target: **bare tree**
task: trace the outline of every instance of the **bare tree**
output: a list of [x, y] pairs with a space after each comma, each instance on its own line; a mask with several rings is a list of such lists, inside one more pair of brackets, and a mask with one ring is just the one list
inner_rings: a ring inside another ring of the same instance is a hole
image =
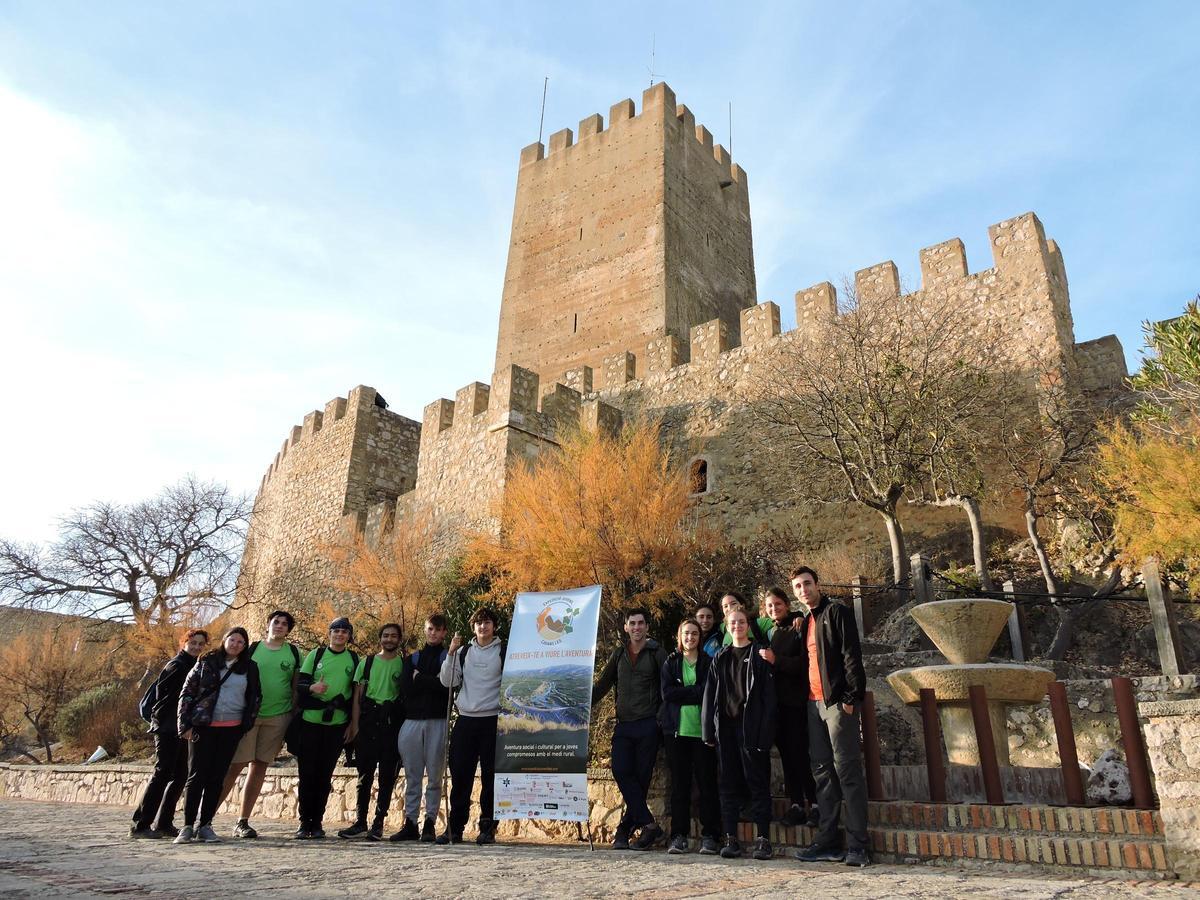
[[[1088, 486], [1099, 443], [1102, 412], [1078, 387], [1058, 359], [1041, 358], [1034, 361], [1023, 374], [1013, 376], [1013, 385], [1019, 385], [995, 433], [995, 451], [1002, 463], [1003, 481], [1021, 496], [1027, 533], [1058, 619], [1058, 627], [1045, 657], [1062, 660], [1073, 643], [1075, 626], [1104, 600], [1122, 587], [1116, 547], [1108, 514]], [[1047, 517], [1059, 523], [1068, 521], [1083, 528], [1089, 543], [1099, 549], [1099, 568], [1107, 572], [1101, 585], [1093, 588], [1078, 588], [1057, 574], [1039, 527]]]
[[935, 459], [944, 482], [950, 454], [962, 443], [963, 422], [979, 411], [980, 382], [986, 377], [989, 343], [981, 340], [963, 311], [949, 300], [911, 295], [874, 298], [861, 303], [850, 287], [842, 313], [808, 323], [788, 349], [781, 352], [746, 394], [752, 414], [760, 426], [755, 437], [788, 468], [797, 497], [812, 502], [857, 504], [877, 512], [884, 521], [889, 536], [894, 580], [899, 584], [909, 576], [909, 563], [898, 508], [906, 493], [922, 494]]
[[250, 509], [248, 497], [231, 493], [225, 485], [200, 481], [190, 476], [151, 499], [131, 505], [96, 503], [75, 511], [61, 521], [59, 540], [45, 548], [0, 539], [0, 599], [13, 605], [69, 611], [142, 625], [171, 621], [202, 606], [215, 613], [230, 603]]

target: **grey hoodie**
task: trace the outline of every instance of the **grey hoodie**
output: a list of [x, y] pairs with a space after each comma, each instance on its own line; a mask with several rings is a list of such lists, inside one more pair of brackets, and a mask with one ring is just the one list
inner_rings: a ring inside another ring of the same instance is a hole
[[499, 712], [500, 684], [502, 668], [501, 639], [495, 638], [486, 646], [480, 646], [473, 638], [468, 645], [464, 664], [460, 664], [461, 649], [452, 654], [448, 654], [440, 669], [439, 679], [444, 687], [453, 688], [462, 685], [456, 703], [460, 715], [475, 717], [496, 716]]

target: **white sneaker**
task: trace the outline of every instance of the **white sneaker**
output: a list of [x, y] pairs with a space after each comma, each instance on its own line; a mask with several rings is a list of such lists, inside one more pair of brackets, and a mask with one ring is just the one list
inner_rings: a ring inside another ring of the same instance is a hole
[[176, 844], [183, 844], [192, 842], [194, 838], [194, 830], [192, 826], [186, 825], [181, 828], [179, 834], [174, 838], [173, 843]]
[[215, 843], [223, 841], [215, 832], [211, 824], [206, 824], [200, 826], [196, 834], [196, 839], [203, 842]]

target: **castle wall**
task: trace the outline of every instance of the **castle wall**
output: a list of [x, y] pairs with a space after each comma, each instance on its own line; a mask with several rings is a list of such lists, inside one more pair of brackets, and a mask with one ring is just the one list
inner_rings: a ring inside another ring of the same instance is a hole
[[606, 355], [668, 333], [686, 343], [689, 327], [719, 316], [736, 335], [740, 309], [753, 303], [755, 295], [748, 197], [744, 173], [684, 107], [677, 107], [671, 89], [661, 83], [644, 92], [642, 113], [635, 115], [631, 99], [612, 106], [607, 129], [599, 113], [580, 121], [578, 140], [569, 128], [550, 135], [548, 154], [540, 143], [522, 150], [499, 328], [495, 371], [514, 363], [536, 372], [546, 384], [560, 379], [565, 371], [585, 365], [598, 370]]
[[376, 390], [359, 385], [345, 398], [337, 398], [304, 416], [302, 425], [294, 426], [262, 481], [255, 503], [249, 536], [244, 554], [236, 607], [268, 602], [306, 607], [329, 593], [328, 569], [319, 550], [338, 538], [346, 526], [363, 527], [369, 505], [412, 489], [417, 475], [416, 464], [420, 424], [375, 405]]

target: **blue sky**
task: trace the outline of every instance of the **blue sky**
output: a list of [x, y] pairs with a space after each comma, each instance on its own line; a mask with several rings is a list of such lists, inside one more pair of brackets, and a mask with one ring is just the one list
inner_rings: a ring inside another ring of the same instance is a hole
[[1200, 288], [1198, 149], [1200, 142], [1200, 3], [925, 3], [635, 4], [127, 3], [9, 2], [0, 5], [0, 328], [5, 336], [0, 373], [10, 401], [0, 434], [0, 535], [33, 540], [52, 535], [55, 516], [93, 499], [134, 500], [190, 471], [252, 490], [293, 423], [359, 382], [379, 388], [398, 412], [418, 419], [424, 404], [490, 374], [519, 149], [536, 139], [543, 76], [549, 75], [546, 134], [642, 93], [653, 69], [724, 143], [733, 102], [733, 156], [749, 172], [759, 299], [780, 302], [788, 328], [794, 291], [891, 258], [911, 285], [919, 282], [918, 249], [961, 236], [973, 271], [991, 266], [987, 226], [1032, 209], [1064, 250], [1078, 341], [1116, 332], [1135, 366], [1142, 320], [1174, 316]]

